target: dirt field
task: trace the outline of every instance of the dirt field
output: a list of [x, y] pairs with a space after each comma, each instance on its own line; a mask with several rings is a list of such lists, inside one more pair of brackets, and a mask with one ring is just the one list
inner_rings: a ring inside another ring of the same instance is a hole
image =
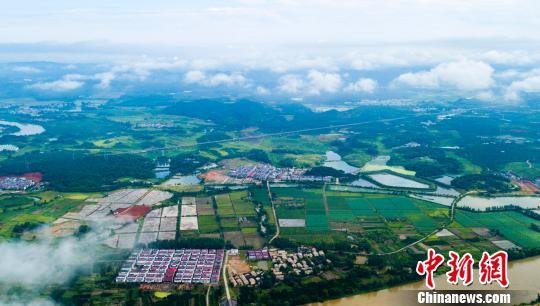
[[228, 261], [228, 269], [235, 274], [246, 273], [250, 272], [251, 271], [251, 267], [243, 260], [237, 255], [233, 256], [229, 256]]
[[198, 230], [198, 221], [196, 216], [192, 216], [190, 217], [181, 217], [180, 222], [180, 229], [181, 231], [190, 230]]
[[226, 241], [230, 241], [235, 247], [239, 247], [244, 245], [245, 243], [244, 241], [242, 232], [236, 231], [234, 232], [224, 232], [224, 237]]

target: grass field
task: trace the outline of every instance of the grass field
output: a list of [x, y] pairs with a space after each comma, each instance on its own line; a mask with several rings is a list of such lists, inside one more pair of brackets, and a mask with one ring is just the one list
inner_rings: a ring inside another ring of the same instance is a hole
[[229, 196], [229, 194], [219, 194], [221, 195], [216, 195], [215, 198], [218, 210], [218, 214], [223, 217], [228, 216], [235, 216], [234, 208]]
[[199, 214], [198, 219], [199, 232], [203, 234], [212, 233], [218, 233], [219, 231], [219, 225], [216, 220], [215, 216], [211, 215], [200, 215]]
[[233, 205], [235, 213], [238, 216], [253, 216], [255, 215], [254, 204], [248, 199], [248, 195], [247, 191], [235, 191], [237, 192], [233, 192], [229, 193], [229, 197]]
[[341, 192], [327, 192], [327, 198], [330, 221], [339, 222], [354, 222], [360, 220], [366, 220], [382, 218], [388, 222], [392, 222], [399, 221], [408, 223], [414, 226], [419, 233], [429, 233], [443, 224], [448, 221], [448, 209], [442, 206], [432, 203], [414, 199], [408, 197], [382, 194], [365, 194]]
[[481, 213], [456, 210], [456, 221], [465, 227], [485, 227], [491, 230], [496, 230], [505, 238], [514, 242], [523, 247], [540, 247], [540, 233], [539, 233], [529, 228], [532, 223], [540, 227], [540, 221], [525, 216], [518, 212], [511, 211], [497, 212]]
[[86, 198], [93, 194], [65, 194], [54, 192], [43, 192], [27, 195], [6, 195], [0, 197], [0, 237], [8, 237], [12, 236], [12, 230], [15, 225], [26, 223], [47, 223], [52, 221], [70, 211], [76, 210], [84, 204], [82, 198]]

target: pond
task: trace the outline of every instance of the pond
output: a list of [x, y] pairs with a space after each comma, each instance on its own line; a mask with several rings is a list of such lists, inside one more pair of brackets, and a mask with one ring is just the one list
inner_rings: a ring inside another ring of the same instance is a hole
[[410, 188], [425, 189], [429, 188], [429, 185], [410, 179], [402, 177], [397, 175], [386, 173], [378, 173], [369, 175], [370, 178], [382, 185], [391, 187]]
[[175, 175], [170, 179], [163, 183], [163, 185], [167, 185], [171, 186], [174, 185], [196, 185], [200, 183], [201, 181], [196, 175], [178, 176]]
[[327, 151], [326, 154], [326, 161], [324, 162], [324, 166], [327, 167], [342, 171], [348, 174], [356, 173], [359, 169], [359, 168], [350, 165], [346, 162], [342, 160], [340, 155], [332, 151]]
[[529, 209], [540, 208], [540, 197], [527, 196], [507, 197], [493, 197], [489, 198], [474, 196], [466, 196], [457, 203], [457, 207], [467, 207], [476, 209], [481, 210], [485, 210], [489, 208], [501, 207], [511, 205], [518, 206], [525, 209]]
[[11, 126], [18, 127], [19, 131], [12, 133], [11, 134], [11, 135], [18, 136], [28, 136], [40, 134], [44, 132], [45, 130], [42, 126], [38, 125], [30, 124], [21, 124], [23, 123], [4, 121], [0, 120], [0, 125]]

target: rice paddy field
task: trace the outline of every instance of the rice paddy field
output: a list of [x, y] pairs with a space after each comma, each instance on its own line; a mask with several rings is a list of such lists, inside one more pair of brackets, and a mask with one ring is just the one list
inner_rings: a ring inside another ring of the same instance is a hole
[[[230, 241], [236, 246], [250, 245], [256, 247], [261, 247], [264, 242], [263, 238], [258, 234], [256, 216], [255, 206], [250, 195], [246, 190], [242, 190], [218, 195], [214, 197], [217, 208], [218, 219], [213, 216], [204, 216], [206, 218], [198, 217], [204, 223], [199, 231], [206, 233], [212, 233], [223, 231], [225, 239]], [[258, 197], [263, 201], [262, 194]], [[270, 203], [267, 196], [267, 206]], [[214, 221], [209, 218], [214, 218]]]
[[279, 219], [306, 219], [306, 228], [311, 232], [329, 231], [328, 221], [325, 210], [322, 189], [309, 189], [287, 188], [273, 188], [272, 191], [275, 195], [276, 199], [276, 212]]
[[448, 221], [448, 209], [437, 204], [402, 196], [375, 194], [364, 194], [340, 192], [327, 192], [327, 200], [329, 208], [329, 216], [331, 221], [342, 222], [360, 223], [369, 221], [390, 222], [404, 222], [413, 226], [420, 233], [425, 234], [432, 231]]
[[[400, 237], [410, 237], [418, 239], [449, 223], [449, 207], [424, 198], [390, 194], [342, 191], [317, 188], [305, 189], [299, 188], [273, 187], [272, 192], [278, 219], [282, 220], [281, 237], [307, 244], [343, 241], [347, 235], [354, 234], [368, 239], [374, 248], [380, 251], [391, 251], [406, 244]], [[455, 221], [449, 227], [451, 235], [440, 237], [433, 235], [425, 242], [446, 252], [452, 248], [480, 254], [482, 249], [498, 250], [493, 241], [508, 240], [523, 248], [540, 247], [540, 234], [531, 228], [531, 223], [540, 226], [540, 222], [515, 211], [491, 212], [470, 212], [457, 209]], [[252, 196], [260, 202], [270, 204], [265, 190], [252, 191]], [[478, 229], [495, 230], [495, 232], [483, 236], [477, 233]], [[296, 222], [301, 220], [306, 222]]]
[[465, 227], [474, 228], [480, 228], [484, 227], [489, 229], [498, 231], [503, 237], [517, 244], [522, 247], [540, 247], [540, 234], [530, 228], [531, 223], [540, 226], [540, 221], [528, 217], [518, 212], [512, 211], [491, 212], [481, 213], [457, 210], [455, 216], [457, 223]]

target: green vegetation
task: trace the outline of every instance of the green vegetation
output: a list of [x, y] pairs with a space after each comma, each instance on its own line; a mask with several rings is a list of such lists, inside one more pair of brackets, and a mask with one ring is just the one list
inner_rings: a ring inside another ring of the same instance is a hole
[[465, 175], [457, 178], [452, 181], [452, 186], [460, 189], [469, 190], [484, 190], [490, 193], [501, 193], [508, 192], [512, 191], [512, 186], [509, 180], [501, 176], [492, 175], [488, 174], [472, 174], [470, 175]]
[[4, 175], [13, 174], [18, 174], [26, 172], [39, 172], [43, 173], [43, 179], [48, 182], [51, 189], [61, 191], [82, 191], [86, 192], [117, 189], [125, 186], [129, 183], [119, 181], [123, 178], [145, 179], [153, 177], [153, 171], [154, 165], [152, 161], [146, 158], [136, 155], [120, 155], [106, 156], [69, 153], [70, 152], [52, 152], [47, 154], [31, 153], [5, 161], [0, 169], [0, 174]]
[[525, 248], [540, 248], [540, 235], [529, 226], [532, 224], [538, 226], [540, 225], [540, 221], [530, 218], [518, 212], [511, 211], [482, 213], [476, 213], [458, 210], [456, 213], [456, 221], [460, 224], [466, 227], [484, 227], [496, 231], [505, 238], [512, 241]]
[[34, 229], [39, 225], [51, 222], [68, 212], [75, 210], [83, 205], [84, 201], [79, 199], [73, 199], [69, 198], [70, 194], [48, 192], [42, 193], [35, 193], [27, 195], [6, 195], [0, 196], [0, 238], [18, 237], [23, 232], [29, 230]]

